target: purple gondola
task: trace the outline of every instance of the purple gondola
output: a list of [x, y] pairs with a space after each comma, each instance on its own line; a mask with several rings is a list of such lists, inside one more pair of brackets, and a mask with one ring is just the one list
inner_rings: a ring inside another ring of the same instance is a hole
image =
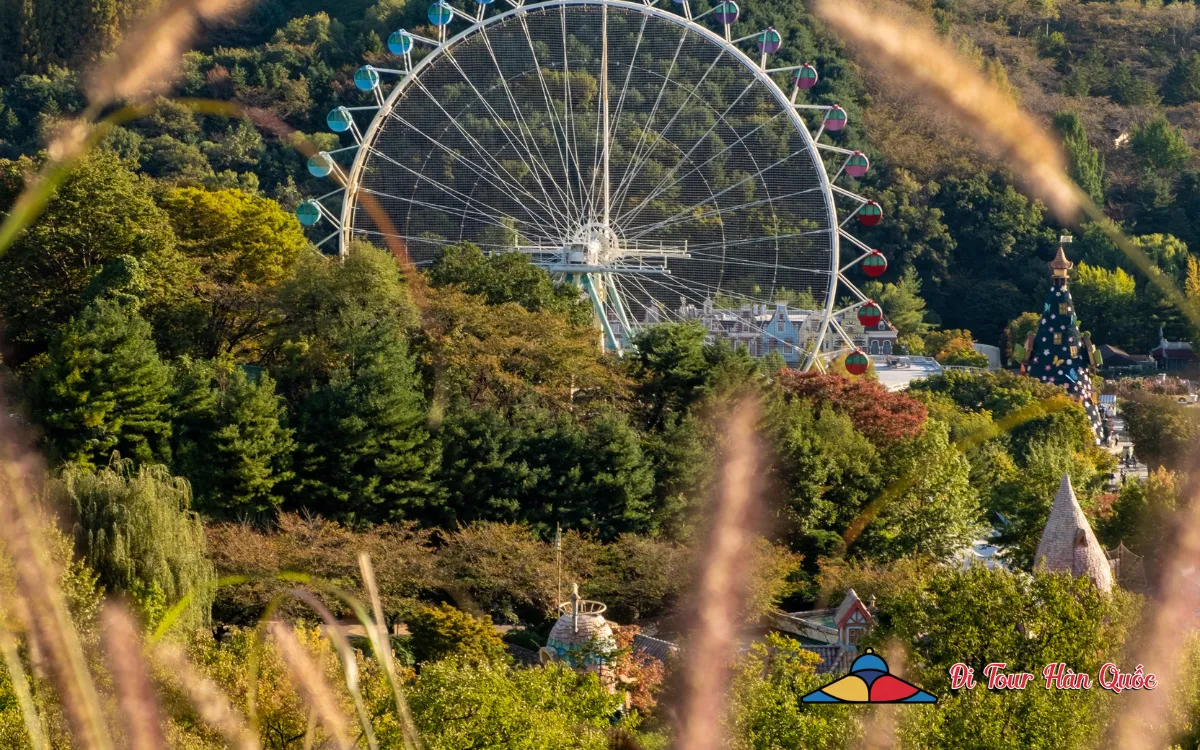
[[806, 90], [814, 87], [818, 83], [819, 77], [817, 70], [811, 65], [806, 63], [794, 72], [793, 84], [800, 89]]
[[722, 3], [716, 7], [714, 14], [718, 22], [726, 26], [731, 25], [739, 18], [739, 6], [734, 2], [728, 1]]
[[757, 45], [759, 50], [764, 54], [773, 54], [781, 48], [782, 44], [782, 36], [772, 27], [768, 27], [768, 29], [760, 33], [757, 37]]

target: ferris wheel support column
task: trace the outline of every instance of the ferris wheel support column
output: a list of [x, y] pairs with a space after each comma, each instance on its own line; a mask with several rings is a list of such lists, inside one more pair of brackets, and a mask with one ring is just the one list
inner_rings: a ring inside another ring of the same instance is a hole
[[595, 273], [583, 273], [581, 279], [584, 289], [592, 303], [594, 313], [602, 331], [601, 346], [621, 354], [622, 348], [614, 333], [608, 320], [603, 298], [603, 288], [596, 285]]

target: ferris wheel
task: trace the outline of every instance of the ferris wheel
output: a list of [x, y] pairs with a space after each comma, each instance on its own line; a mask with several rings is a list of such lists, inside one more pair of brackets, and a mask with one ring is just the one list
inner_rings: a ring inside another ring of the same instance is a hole
[[[576, 283], [592, 303], [603, 346], [619, 353], [631, 346], [639, 329], [660, 322], [701, 317], [714, 333], [740, 337], [757, 355], [776, 350], [805, 370], [845, 353], [850, 372], [866, 371], [868, 360], [847, 331], [856, 316], [862, 326], [878, 324], [883, 313], [845, 275], [856, 265], [868, 276], [882, 275], [888, 263], [847, 229], [852, 219], [870, 227], [883, 217], [880, 206], [842, 185], [867, 173], [868, 157], [837, 145], [833, 138], [848, 122], [841, 106], [806, 103], [804, 92], [816, 85], [819, 73], [811, 64], [769, 67], [784, 40], [774, 28], [735, 33], [740, 8], [730, 0], [695, 15], [687, 0], [668, 6], [622, 0], [551, 0], [540, 2], [477, 0], [469, 11], [439, 0], [428, 8], [429, 27], [390, 35], [391, 67], [364, 65], [353, 77], [367, 104], [333, 109], [326, 120], [332, 131], [349, 135], [352, 143], [310, 157], [309, 172], [338, 182], [335, 190], [300, 204], [296, 214], [304, 226], [328, 223], [334, 230], [317, 244], [334, 242], [343, 255], [355, 241], [402, 246], [417, 266], [433, 263], [448, 246], [470, 241], [488, 254], [519, 252], [555, 276]], [[786, 326], [773, 318], [783, 300], [791, 311]]]

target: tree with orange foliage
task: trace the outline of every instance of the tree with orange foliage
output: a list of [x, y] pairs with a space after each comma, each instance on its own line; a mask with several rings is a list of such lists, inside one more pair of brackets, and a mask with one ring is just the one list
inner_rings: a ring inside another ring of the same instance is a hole
[[919, 401], [903, 393], [889, 391], [877, 381], [863, 378], [852, 378], [809, 372], [786, 370], [779, 374], [778, 382], [786, 393], [818, 405], [828, 404], [836, 411], [850, 417], [858, 431], [871, 440], [878, 448], [883, 449], [903, 439], [914, 437], [920, 433], [927, 417], [926, 407]]

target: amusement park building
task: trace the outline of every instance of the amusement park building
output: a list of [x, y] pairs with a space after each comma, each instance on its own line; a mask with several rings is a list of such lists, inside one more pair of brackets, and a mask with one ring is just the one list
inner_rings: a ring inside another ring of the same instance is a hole
[[[752, 356], [764, 358], [777, 351], [790, 366], [799, 366], [818, 335], [821, 319], [820, 311], [790, 308], [786, 302], [745, 304], [738, 308], [717, 307], [709, 297], [700, 306], [683, 300], [670, 319], [699, 321], [707, 331], [709, 342], [723, 341], [745, 348]], [[869, 328], [861, 324], [852, 310], [835, 317], [837, 322], [858, 348], [870, 355], [891, 355], [895, 350], [898, 333], [885, 318]], [[651, 308], [642, 324], [649, 325], [666, 321], [668, 317]], [[822, 346], [824, 353], [843, 345], [838, 337], [825, 336]], [[619, 321], [610, 320], [615, 330], [619, 330]]]

